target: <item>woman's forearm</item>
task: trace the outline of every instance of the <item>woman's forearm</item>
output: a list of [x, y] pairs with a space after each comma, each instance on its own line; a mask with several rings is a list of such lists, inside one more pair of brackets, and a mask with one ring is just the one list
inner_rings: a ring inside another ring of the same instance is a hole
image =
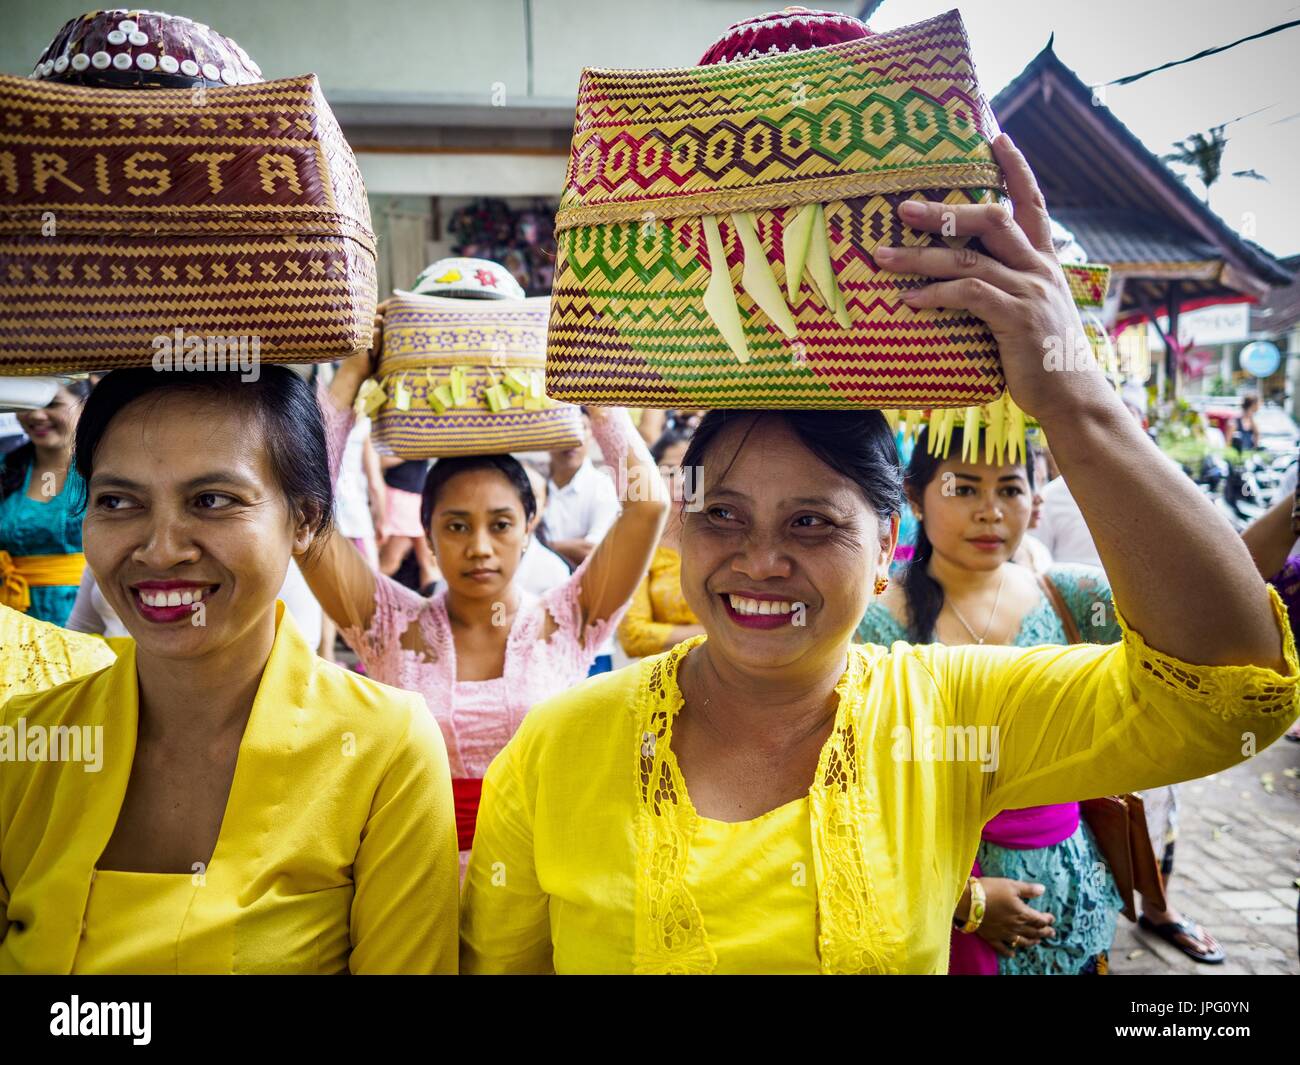
[[363, 463], [368, 489], [369, 501], [373, 516], [382, 515], [385, 511], [387, 486], [383, 476], [380, 457], [368, 434], [363, 449]]
[[936, 201], [904, 201], [898, 208], [906, 224], [931, 232], [979, 238], [983, 252], [973, 247], [876, 247], [872, 255], [888, 271], [923, 274], [935, 281], [906, 291], [901, 300], [911, 308], [966, 309], [987, 323], [997, 344], [1010, 395], [1024, 412], [1041, 420], [1057, 462], [1090, 529], [1113, 588], [1116, 606], [1153, 649], [1199, 666], [1254, 665], [1278, 671], [1284, 669], [1281, 634], [1265, 588], [1241, 539], [1193, 483], [1165, 459], [1128, 413], [1093, 359], [1076, 360], [1073, 353], [1090, 354], [1083, 325], [1053, 248], [1052, 226], [1044, 196], [1024, 156], [1004, 132], [990, 144], [1009, 193], [1010, 210], [1003, 204], [950, 205]]
[[329, 389], [330, 400], [341, 410], [351, 410], [363, 383], [374, 374], [383, 341], [383, 321], [387, 301], [380, 303], [376, 310], [370, 351], [357, 351], [341, 363], [335, 373]]
[[964, 924], [969, 917], [971, 901], [971, 889], [969, 879], [955, 909], [954, 915], [957, 920]]
[[658, 440], [664, 429], [666, 421], [666, 411], [659, 409], [648, 408], [643, 410], [637, 427], [639, 433], [646, 444], [650, 447]]
[[550, 549], [561, 555], [568, 562], [575, 567], [581, 564], [596, 546], [593, 542], [582, 539], [569, 539], [567, 540], [551, 540], [548, 545]]
[[1044, 419], [1044, 429], [1058, 464], [1094, 538], [1113, 591], [1115, 603], [1127, 622], [1154, 648], [1188, 662], [1205, 665], [1255, 665], [1284, 672], [1281, 637], [1262, 582], [1246, 546], [1189, 478], [1168, 462], [1109, 389], [1095, 392], [1092, 402]]
[[329, 386], [328, 393], [330, 401], [340, 410], [351, 410], [362, 385], [372, 372], [372, 366], [369, 353], [352, 355], [340, 364]]
[[615, 408], [592, 413], [592, 428], [605, 460], [614, 476], [621, 508], [618, 518], [587, 559], [587, 571], [583, 583], [583, 609], [588, 620], [611, 616], [630, 599], [647, 571], [667, 518], [670, 498], [648, 449], [632, 424], [626, 410]]
[[593, 411], [591, 420], [593, 433], [604, 460], [614, 477], [619, 493], [620, 501], [625, 508], [631, 504], [646, 503], [656, 510], [666, 507], [668, 497], [662, 478], [645, 442], [640, 437], [625, 408], [608, 408]]
[[1296, 540], [1291, 521], [1294, 499], [1290, 493], [1286, 493], [1262, 516], [1255, 521], [1241, 534], [1261, 577], [1267, 580], [1279, 573], [1287, 561]]

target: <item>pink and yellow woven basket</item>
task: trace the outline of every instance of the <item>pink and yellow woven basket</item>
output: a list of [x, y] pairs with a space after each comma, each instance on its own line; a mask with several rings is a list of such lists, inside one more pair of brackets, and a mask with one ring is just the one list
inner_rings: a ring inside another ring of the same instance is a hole
[[376, 379], [366, 384], [358, 402], [376, 417], [373, 432], [376, 445], [406, 459], [564, 449], [579, 445], [585, 437], [579, 407], [546, 397], [544, 383], [545, 345], [550, 300], [546, 298], [483, 300], [400, 294], [388, 301], [384, 317], [383, 349]]
[[555, 397], [583, 402], [661, 407], [959, 407], [990, 402], [1004, 390], [996, 346], [984, 323], [962, 312], [908, 308], [899, 297], [926, 280], [879, 270], [871, 255], [877, 244], [962, 246], [965, 239], [917, 232], [899, 222], [897, 204], [912, 197], [962, 204], [996, 200], [1003, 182], [989, 147], [998, 130], [975, 77], [964, 27], [956, 11], [914, 26], [802, 52], [678, 70], [631, 71], [588, 69], [582, 75], [568, 174], [557, 218], [558, 253], [547, 361], [547, 389]]

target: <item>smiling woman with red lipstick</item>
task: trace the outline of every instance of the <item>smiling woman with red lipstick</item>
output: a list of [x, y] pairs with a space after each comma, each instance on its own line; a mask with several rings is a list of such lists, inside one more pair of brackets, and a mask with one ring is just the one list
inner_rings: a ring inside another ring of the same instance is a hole
[[[724, 973], [945, 972], [954, 907], [965, 889], [984, 823], [1005, 809], [1066, 802], [1198, 777], [1243, 760], [1242, 732], [1266, 746], [1296, 717], [1300, 664], [1279, 598], [1264, 587], [1245, 548], [1190, 481], [1159, 457], [1098, 370], [1053, 372], [1043, 353], [1084, 329], [1054, 251], [1044, 200], [1023, 156], [1003, 136], [992, 144], [1015, 207], [904, 201], [898, 208], [913, 229], [979, 238], [979, 247], [874, 248], [885, 269], [943, 279], [903, 295], [912, 307], [961, 307], [989, 323], [1015, 403], [1041, 424], [1095, 536], [1122, 615], [1121, 643], [1036, 647], [853, 644], [852, 636], [871, 599], [883, 591], [897, 536], [902, 477], [888, 424], [877, 411], [712, 411], [702, 421], [682, 464], [697, 467], [702, 494], [681, 531], [682, 591], [706, 633], [535, 707], [488, 773], [463, 897], [461, 971]], [[974, 522], [960, 551], [989, 566], [1004, 525]]]
[[232, 374], [118, 370], [107, 375], [92, 394], [78, 428], [75, 463], [87, 485], [84, 548], [100, 589], [134, 638], [109, 641], [118, 656], [112, 667], [45, 693], [10, 700], [3, 719], [54, 728], [73, 723], [98, 738], [99, 771], [60, 761], [11, 765], [0, 785], [0, 971], [56, 973], [447, 972], [456, 968], [457, 879], [450, 781], [443, 742], [420, 699], [319, 660], [277, 598], [291, 558], [307, 559], [330, 530], [332, 498], [321, 415], [308, 385], [284, 367], [263, 366], [255, 383]]

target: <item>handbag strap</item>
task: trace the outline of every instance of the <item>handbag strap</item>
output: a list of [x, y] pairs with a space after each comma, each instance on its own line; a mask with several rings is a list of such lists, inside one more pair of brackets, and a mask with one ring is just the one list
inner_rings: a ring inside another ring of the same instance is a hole
[[1068, 609], [1059, 590], [1048, 576], [1040, 572], [1037, 577], [1040, 586], [1052, 605], [1062, 624], [1069, 644], [1077, 644], [1083, 642], [1080, 632], [1074, 618]]

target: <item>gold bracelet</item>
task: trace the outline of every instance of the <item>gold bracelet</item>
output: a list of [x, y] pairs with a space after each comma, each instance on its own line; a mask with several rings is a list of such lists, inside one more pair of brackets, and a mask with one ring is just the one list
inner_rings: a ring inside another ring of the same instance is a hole
[[981, 924], [984, 918], [986, 910], [986, 892], [978, 878], [971, 876], [968, 881], [971, 897], [970, 906], [967, 921], [961, 926], [960, 931], [967, 934], [975, 932]]

